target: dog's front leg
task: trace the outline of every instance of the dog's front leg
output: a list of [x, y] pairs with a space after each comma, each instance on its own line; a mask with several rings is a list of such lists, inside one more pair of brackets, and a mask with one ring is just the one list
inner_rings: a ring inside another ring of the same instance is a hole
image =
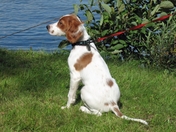
[[76, 91], [77, 91], [80, 80], [80, 77], [77, 76], [77, 77], [72, 74], [71, 75], [70, 84], [70, 88], [68, 94], [68, 98], [67, 105], [60, 108], [63, 108], [61, 109], [69, 108], [71, 104], [74, 104], [76, 100]]

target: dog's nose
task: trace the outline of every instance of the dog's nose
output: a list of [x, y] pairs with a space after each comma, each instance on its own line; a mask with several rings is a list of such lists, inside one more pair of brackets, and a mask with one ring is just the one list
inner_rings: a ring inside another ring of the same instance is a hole
[[46, 27], [48, 31], [50, 27], [50, 26], [48, 24]]

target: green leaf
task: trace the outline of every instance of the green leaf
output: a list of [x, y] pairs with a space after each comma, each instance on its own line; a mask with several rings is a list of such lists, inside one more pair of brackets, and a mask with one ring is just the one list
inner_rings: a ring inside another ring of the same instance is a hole
[[151, 22], [147, 19], [145, 17], [142, 21], [142, 24], [145, 24]]
[[137, 26], [137, 23], [135, 22], [131, 22], [132, 25]]
[[161, 14], [160, 12], [160, 17], [165, 16], [168, 14], [166, 12], [162, 12]]
[[89, 22], [91, 22], [93, 19], [93, 14], [88, 10], [86, 10], [86, 15]]
[[67, 40], [62, 40], [58, 46], [58, 48], [62, 48], [60, 49], [64, 48], [70, 44]]
[[125, 10], [125, 4], [121, 4], [118, 10], [118, 13], [120, 13]]
[[103, 3], [101, 4], [104, 9], [108, 12], [109, 16], [111, 16], [111, 11], [112, 11], [110, 6], [107, 4]]
[[101, 16], [100, 21], [100, 26], [102, 26], [104, 18], [102, 14]]
[[122, 44], [118, 44], [113, 47], [113, 48], [117, 50], [124, 48], [124, 45]]
[[122, 0], [117, 0], [117, 6], [119, 9], [122, 3]]
[[123, 44], [123, 47], [126, 43], [126, 41], [122, 40], [119, 40], [120, 43]]
[[117, 0], [118, 13], [122, 13], [120, 12], [124, 11], [125, 7], [125, 4], [123, 4], [122, 0]]
[[101, 35], [104, 36], [108, 34], [109, 32], [109, 30], [105, 30], [101, 32]]
[[122, 52], [122, 50], [114, 50], [114, 51], [110, 53], [114, 54], [118, 54]]
[[170, 9], [174, 8], [174, 6], [172, 2], [168, 1], [162, 1], [160, 4], [160, 6], [161, 8]]
[[94, 4], [94, 0], [91, 0], [90, 2], [90, 6], [93, 6]]
[[157, 0], [153, 0], [154, 4], [156, 4]]
[[160, 9], [160, 5], [157, 5], [151, 13], [151, 17], [152, 16]]
[[74, 9], [74, 14], [75, 12], [76, 16], [79, 10], [79, 6], [76, 4], [73, 5]]

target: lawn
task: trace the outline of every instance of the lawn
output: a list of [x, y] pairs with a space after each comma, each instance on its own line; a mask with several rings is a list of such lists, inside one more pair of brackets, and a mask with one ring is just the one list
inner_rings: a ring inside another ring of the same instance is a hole
[[63, 110], [62, 111], [61, 106], [65, 105], [67, 101], [67, 95], [69, 88], [69, 72], [67, 64], [67, 60], [68, 54], [64, 52], [62, 53], [51, 53], [49, 54], [42, 51], [35, 52], [33, 51], [9, 51], [0, 49], [0, 131], [3, 132], [172, 132], [176, 131], [176, 77], [165, 70], [157, 70], [154, 68], [143, 68], [136, 61], [123, 62], [123, 63], [116, 60], [106, 60], [112, 75], [117, 81], [121, 91], [121, 101], [122, 105], [121, 110], [125, 115], [132, 117], [144, 119], [150, 124], [148, 126], [135, 122], [125, 120], [118, 118], [111, 112], [105, 113], [100, 117], [94, 115], [90, 115], [80, 112], [79, 108], [82, 104], [78, 90], [77, 103], [69, 109]]

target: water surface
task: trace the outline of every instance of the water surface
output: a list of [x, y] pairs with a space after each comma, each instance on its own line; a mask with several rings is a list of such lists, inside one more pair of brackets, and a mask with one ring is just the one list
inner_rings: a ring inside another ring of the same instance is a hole
[[[74, 11], [73, 8], [73, 4], [79, 3], [81, 1], [77, 0], [49, 0], [51, 1], [45, 0], [1, 0], [0, 5], [0, 37], [5, 36], [12, 33], [34, 26], [41, 23], [61, 16], [65, 14], [71, 13]], [[0, 39], [0, 48], [4, 48], [12, 50], [22, 49], [23, 50], [28, 50], [31, 48], [34, 50], [56, 50], [58, 49], [58, 45], [60, 41], [64, 39], [64, 37], [60, 37], [52, 36], [49, 35], [46, 29], [46, 24], [37, 27], [26, 31], [21, 33], [16, 34], [12, 36], [2, 39]], [[80, 14], [78, 15], [82, 16], [84, 15]]]

